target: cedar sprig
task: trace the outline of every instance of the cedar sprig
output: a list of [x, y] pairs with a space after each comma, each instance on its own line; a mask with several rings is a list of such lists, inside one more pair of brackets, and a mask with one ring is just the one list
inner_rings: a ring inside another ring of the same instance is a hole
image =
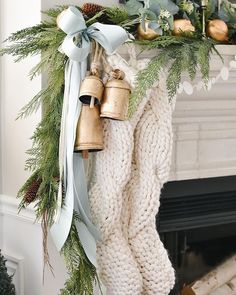
[[81, 222], [78, 215], [75, 212], [71, 228], [67, 241], [63, 247], [61, 252], [64, 257], [67, 268], [69, 272], [69, 278], [66, 282], [64, 287], [65, 288], [61, 290], [60, 295], [76, 295], [80, 294], [93, 295], [93, 291], [94, 285], [96, 282], [99, 286], [100, 284], [97, 276], [96, 269], [91, 263], [87, 257], [81, 244], [76, 227], [76, 222]]

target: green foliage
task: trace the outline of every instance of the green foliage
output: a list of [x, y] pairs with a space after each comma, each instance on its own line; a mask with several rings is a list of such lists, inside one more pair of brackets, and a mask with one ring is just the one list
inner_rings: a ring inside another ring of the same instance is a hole
[[56, 19], [59, 14], [64, 10], [68, 8], [68, 5], [58, 5], [58, 6], [51, 8], [50, 8], [46, 11], [42, 12], [52, 20], [54, 19], [54, 23]]
[[167, 56], [163, 50], [157, 57], [153, 58], [151, 62], [149, 63], [148, 67], [139, 73], [136, 80], [136, 86], [132, 93], [130, 98], [129, 109], [129, 116], [133, 116], [132, 115], [136, 108], [138, 104], [144, 96], [147, 90], [152, 87], [152, 86], [158, 79], [160, 72], [167, 62]]
[[236, 21], [236, 9], [231, 2], [227, 0], [223, 0], [221, 6], [221, 8], [219, 12], [219, 17], [226, 22], [231, 26], [231, 25], [235, 25]]
[[124, 22], [129, 19], [129, 16], [127, 12], [124, 8], [116, 7], [107, 7], [105, 11], [105, 12], [109, 19], [110, 20], [115, 24], [120, 24]]
[[79, 239], [79, 237], [76, 228], [76, 223], [79, 219], [78, 216], [74, 215], [73, 221], [69, 236], [62, 250], [62, 255], [64, 256], [67, 268], [69, 272], [69, 279], [66, 281], [64, 289], [62, 289], [60, 295], [93, 295], [93, 283], [97, 280], [98, 281], [96, 273], [96, 269], [87, 258]]
[[139, 15], [139, 13], [140, 9], [144, 7], [143, 3], [141, 2], [143, 1], [135, 0], [131, 0], [127, 1], [125, 5], [125, 9], [127, 10], [128, 14], [132, 16], [133, 15]]
[[131, 117], [138, 104], [149, 88], [152, 87], [155, 82], [159, 80], [159, 76], [162, 69], [168, 67], [168, 73], [166, 82], [170, 101], [174, 97], [181, 81], [181, 74], [187, 72], [192, 80], [195, 78], [197, 70], [200, 70], [204, 82], [207, 83], [209, 75], [209, 68], [210, 54], [214, 49], [214, 43], [211, 39], [199, 40], [199, 38], [181, 37], [177, 38], [170, 36], [165, 37], [160, 37], [152, 42], [146, 43], [149, 41], [139, 41], [136, 43], [148, 49], [158, 49], [159, 51], [158, 56], [153, 58], [145, 69], [138, 74], [136, 81], [136, 86], [131, 96], [129, 108], [129, 114]]
[[119, 25], [131, 33], [135, 33], [136, 31], [136, 23], [137, 25], [140, 21], [139, 17], [133, 16], [129, 16], [127, 12], [124, 8], [116, 7], [107, 7], [104, 13], [108, 20], [110, 22], [113, 24]]
[[13, 285], [12, 281], [12, 277], [8, 275], [6, 265], [6, 261], [0, 251], [0, 294], [5, 295], [14, 295], [16, 294], [14, 285]]
[[207, 6], [206, 9], [206, 20], [210, 19], [214, 14], [217, 8], [217, 6], [218, 4], [216, 0], [208, 0]]

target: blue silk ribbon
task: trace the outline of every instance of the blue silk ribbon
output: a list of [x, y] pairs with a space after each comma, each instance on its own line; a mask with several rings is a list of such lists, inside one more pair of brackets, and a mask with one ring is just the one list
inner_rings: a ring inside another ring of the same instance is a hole
[[[90, 52], [91, 44], [92, 39], [99, 43], [105, 50], [109, 54], [113, 53], [118, 47], [128, 40], [128, 35], [124, 29], [115, 25], [105, 25], [100, 23], [96, 23], [87, 27], [82, 13], [75, 6], [71, 6], [58, 17], [58, 26], [67, 34], [59, 50], [69, 57], [68, 61], [65, 68], [65, 85], [63, 106], [61, 124], [61, 128], [59, 152], [60, 181], [58, 197], [57, 212], [55, 218], [55, 222], [51, 228], [51, 235], [59, 252], [62, 248], [68, 236], [72, 224], [73, 212], [75, 211], [79, 214], [80, 220], [77, 220], [76, 225], [80, 240], [87, 256], [93, 265], [97, 266], [96, 257], [96, 242], [100, 237], [98, 230], [92, 223], [87, 189], [87, 183], [85, 174], [84, 161], [81, 155], [74, 153], [74, 144], [75, 140], [77, 123], [81, 110], [81, 103], [79, 99], [79, 93], [81, 81], [85, 78], [87, 70], [87, 58]], [[66, 194], [64, 200], [62, 200], [62, 179], [66, 190]]]

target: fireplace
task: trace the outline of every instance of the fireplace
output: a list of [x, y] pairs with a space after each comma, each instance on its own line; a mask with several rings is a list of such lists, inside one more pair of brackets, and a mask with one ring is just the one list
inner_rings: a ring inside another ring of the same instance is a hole
[[199, 278], [220, 263], [231, 254], [236, 252], [236, 176], [209, 178], [192, 180], [174, 181], [167, 183], [164, 187], [162, 193], [160, 210], [157, 219], [157, 227], [163, 242], [169, 253], [170, 258], [176, 271], [176, 283], [175, 290], [170, 294], [177, 294], [185, 282], [190, 283]]

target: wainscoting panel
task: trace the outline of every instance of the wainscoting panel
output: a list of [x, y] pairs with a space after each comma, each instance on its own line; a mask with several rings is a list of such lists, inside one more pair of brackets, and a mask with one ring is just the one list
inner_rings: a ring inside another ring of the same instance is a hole
[[20, 214], [18, 214], [18, 206], [19, 200], [9, 196], [0, 195], [0, 229], [1, 231], [0, 248], [7, 260], [7, 266], [9, 274], [14, 274], [14, 282], [17, 291], [17, 295], [55, 295], [59, 294], [59, 290], [63, 287], [66, 276], [66, 270], [62, 259], [50, 239], [48, 247], [50, 251], [51, 263], [54, 269], [55, 278], [46, 267], [44, 285], [43, 283], [43, 260], [42, 237], [42, 233], [40, 224], [35, 222], [35, 217], [32, 206], [26, 210], [22, 210]]

